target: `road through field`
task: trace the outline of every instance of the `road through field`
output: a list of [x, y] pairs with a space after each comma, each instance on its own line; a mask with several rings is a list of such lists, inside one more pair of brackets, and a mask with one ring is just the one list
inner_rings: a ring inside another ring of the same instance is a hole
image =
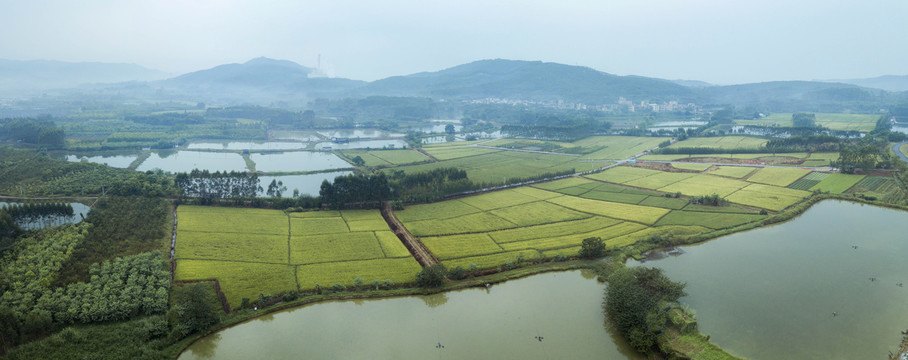
[[891, 149], [895, 153], [905, 162], [908, 163], [908, 158], [905, 154], [900, 151], [900, 147], [903, 145], [908, 144], [908, 140], [904, 142], [898, 143], [893, 145]]

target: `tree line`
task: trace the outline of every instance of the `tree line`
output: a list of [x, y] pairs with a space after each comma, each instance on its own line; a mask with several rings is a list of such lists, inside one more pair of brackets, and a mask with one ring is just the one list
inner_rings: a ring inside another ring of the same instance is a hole
[[247, 198], [255, 197], [262, 189], [257, 173], [237, 172], [238, 171], [223, 172], [217, 171], [212, 173], [207, 170], [201, 170], [195, 169], [188, 173], [180, 173], [175, 176], [174, 181], [175, 185], [180, 188], [182, 196], [210, 199]]

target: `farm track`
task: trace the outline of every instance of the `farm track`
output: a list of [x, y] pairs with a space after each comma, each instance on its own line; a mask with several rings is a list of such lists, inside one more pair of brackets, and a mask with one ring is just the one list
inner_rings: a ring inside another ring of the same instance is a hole
[[427, 248], [406, 229], [393, 213], [389, 200], [382, 203], [381, 213], [383, 217], [388, 224], [390, 229], [394, 232], [413, 256], [417, 260], [421, 266], [426, 267], [440, 263], [437, 259]]
[[895, 144], [891, 148], [893, 152], [899, 156], [901, 160], [907, 163], [908, 163], [908, 158], [905, 154], [900, 151], [900, 147], [903, 145], [908, 144], [908, 141], [904, 142], [903, 142]]

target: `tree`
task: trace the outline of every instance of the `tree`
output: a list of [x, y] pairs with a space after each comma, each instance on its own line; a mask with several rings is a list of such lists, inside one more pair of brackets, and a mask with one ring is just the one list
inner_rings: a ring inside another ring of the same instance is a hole
[[455, 128], [453, 124], [447, 124], [445, 127], [445, 132], [450, 135], [454, 135], [455, 133]]
[[432, 265], [421, 270], [416, 276], [416, 284], [423, 287], [436, 287], [442, 284], [446, 280], [447, 269], [443, 265], [438, 264]]
[[794, 127], [814, 127], [816, 118], [815, 119], [815, 114], [811, 113], [806, 113], [800, 112], [802, 113], [792, 113], [792, 122]]
[[360, 156], [358, 155], [351, 159], [354, 165], [357, 166], [363, 166], [365, 163], [364, 159]]
[[275, 179], [269, 184], [266, 194], [271, 197], [281, 197], [283, 192], [287, 190], [286, 186], [283, 186], [283, 182]]
[[205, 285], [201, 284], [194, 284], [185, 286], [175, 291], [173, 305], [167, 315], [171, 330], [171, 336], [173, 340], [178, 340], [184, 338], [189, 335], [202, 331], [219, 321], [219, 317], [216, 308], [212, 307], [210, 303], [206, 301], [209, 297], [206, 293]]
[[604, 255], [605, 251], [605, 245], [602, 239], [598, 237], [590, 237], [582, 240], [581, 247], [579, 251], [579, 256], [586, 258], [595, 258]]
[[608, 285], [605, 295], [604, 309], [617, 328], [627, 339], [630, 345], [641, 352], [647, 352], [655, 345], [656, 336], [663, 331], [667, 318], [666, 306], [659, 306], [660, 302], [673, 302], [682, 296], [686, 295], [683, 290], [686, 284], [672, 281], [658, 268], [635, 267], [629, 268], [623, 267], [610, 274], [607, 279]]

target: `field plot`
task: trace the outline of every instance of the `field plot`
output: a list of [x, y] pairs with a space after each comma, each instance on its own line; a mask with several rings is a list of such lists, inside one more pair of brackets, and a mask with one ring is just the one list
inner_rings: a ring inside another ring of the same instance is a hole
[[705, 137], [691, 138], [671, 144], [668, 148], [701, 148], [724, 149], [755, 149], [762, 148], [769, 140], [760, 138], [741, 136], [722, 136], [720, 137]]
[[427, 145], [423, 147], [423, 151], [435, 158], [442, 161], [485, 154], [495, 153], [502, 150], [489, 149], [473, 146], [470, 144], [459, 142], [455, 144], [447, 144]]
[[765, 217], [761, 215], [747, 214], [723, 213], [711, 213], [688, 211], [673, 211], [658, 221], [656, 225], [673, 225], [700, 226], [712, 229], [721, 229], [728, 228], [750, 222], [759, 220]]
[[668, 209], [600, 201], [568, 196], [564, 196], [547, 200], [550, 202], [579, 211], [619, 219], [633, 221], [648, 224], [654, 224], [661, 217], [669, 212]]
[[713, 175], [729, 177], [736, 178], [740, 179], [748, 175], [753, 172], [757, 168], [751, 167], [725, 166], [719, 166], [714, 169], [707, 172], [708, 174]]
[[679, 192], [685, 195], [693, 196], [717, 194], [722, 198], [748, 185], [748, 182], [710, 175], [697, 174], [694, 176], [658, 189], [660, 191], [672, 193]]
[[175, 281], [218, 280], [222, 290], [225, 294], [229, 303], [235, 308], [240, 305], [242, 298], [256, 299], [260, 292], [275, 294], [297, 289], [297, 284], [294, 275], [294, 267], [286, 264], [273, 264], [230, 261], [196, 260], [177, 260], [175, 275]]
[[[292, 213], [288, 216], [282, 212], [251, 209], [181, 206], [178, 210], [178, 231], [175, 252], [177, 266], [176, 281], [218, 280], [232, 306], [238, 306], [242, 298], [256, 299], [260, 292], [276, 295], [289, 290], [310, 290], [317, 284], [327, 287], [335, 283], [351, 286], [357, 278], [372, 281], [390, 280], [396, 283], [409, 283], [421, 268], [401, 242], [390, 230], [377, 210], [319, 211]], [[218, 232], [213, 230], [225, 229], [237, 232]]]
[[809, 192], [767, 185], [757, 184], [751, 184], [725, 197], [729, 201], [740, 204], [778, 211], [783, 209], [797, 202], [810, 195]]
[[180, 230], [175, 245], [175, 259], [180, 260], [185, 259], [239, 261], [284, 264], [288, 262], [287, 243], [287, 235], [250, 234], [234, 233], [211, 233]]
[[687, 170], [702, 171], [706, 170], [710, 165], [706, 164], [698, 163], [676, 162], [671, 164], [672, 167], [679, 169]]
[[374, 280], [382, 281], [389, 280], [395, 284], [404, 284], [412, 282], [418, 272], [422, 269], [418, 262], [410, 256], [404, 258], [390, 258], [370, 260], [337, 262], [298, 266], [297, 273], [297, 279], [300, 289], [314, 289], [317, 285], [326, 288], [331, 286], [335, 283], [341, 284], [348, 287], [354, 285], [356, 278], [364, 281], [364, 286], [369, 286]]
[[563, 179], [541, 183], [533, 184], [532, 187], [535, 188], [547, 190], [555, 190], [587, 184], [592, 182], [582, 177], [571, 177]]
[[507, 207], [538, 201], [538, 198], [524, 193], [512, 190], [499, 191], [461, 198], [458, 200], [481, 210], [489, 210]]
[[812, 171], [798, 168], [779, 168], [767, 167], [759, 170], [749, 177], [746, 181], [783, 187], [791, 184], [811, 172]]
[[857, 183], [851, 188], [851, 192], [871, 192], [879, 194], [884, 194], [889, 192], [898, 187], [898, 185], [892, 177], [884, 176], [867, 176]]
[[839, 174], [835, 173], [836, 174], [831, 174], [809, 189], [811, 191], [827, 191], [836, 194], [842, 193], [846, 191], [865, 177], [864, 175]]
[[615, 225], [583, 233], [579, 233], [554, 237], [546, 237], [522, 241], [511, 242], [500, 244], [501, 247], [506, 250], [523, 250], [530, 249], [543, 250], [559, 248], [579, 246], [584, 238], [597, 237], [604, 239], [609, 239], [614, 238], [645, 229], [645, 225], [629, 222], [623, 222]]
[[[832, 130], [859, 131], [870, 131], [874, 128], [879, 115], [867, 114], [820, 113], [816, 113], [816, 123]], [[753, 120], [735, 120], [735, 123], [742, 125], [792, 127], [792, 113], [776, 113], [761, 119]]]
[[288, 235], [287, 218], [283, 212], [275, 210], [251, 209], [191, 206], [185, 205], [178, 208], [179, 229], [184, 230], [202, 232], [261, 234]]
[[412, 234], [416, 236], [427, 236], [448, 235], [470, 233], [491, 231], [518, 227], [518, 225], [487, 212], [480, 212], [452, 218], [440, 219], [432, 219], [409, 222], [405, 222], [405, 226], [409, 229]]
[[811, 172], [800, 179], [787, 186], [790, 188], [798, 190], [803, 190], [807, 191], [824, 179], [829, 176], [829, 173], [815, 172]]
[[495, 150], [493, 152], [441, 161], [433, 163], [405, 166], [394, 168], [409, 173], [429, 171], [438, 168], [452, 167], [465, 170], [470, 180], [481, 183], [501, 183], [506, 181], [520, 178], [535, 177], [543, 174], [556, 172], [588, 170], [593, 167], [602, 165], [588, 162], [579, 162], [577, 156], [567, 155], [557, 155]]
[[598, 216], [586, 219], [573, 221], [569, 221], [500, 231], [490, 232], [489, 236], [499, 244], [545, 238], [586, 233], [616, 225], [622, 221]]
[[435, 203], [407, 206], [405, 210], [395, 211], [395, 215], [403, 222], [410, 222], [424, 220], [435, 220], [456, 217], [481, 212], [479, 208], [469, 205], [459, 200], [450, 200]]
[[494, 215], [504, 219], [521, 227], [529, 226], [548, 223], [584, 219], [592, 216], [588, 214], [579, 212], [544, 201], [536, 202], [518, 205], [489, 211]]
[[573, 142], [574, 145], [586, 148], [600, 147], [602, 149], [583, 156], [582, 159], [608, 160], [613, 160], [626, 159], [657, 146], [669, 138], [639, 137], [609, 136], [594, 136]]
[[587, 175], [585, 176], [591, 179], [615, 183], [622, 184], [635, 180], [649, 176], [662, 173], [661, 171], [634, 167], [624, 166], [618, 166], [598, 173]]
[[697, 176], [697, 174], [693, 173], [660, 172], [655, 174], [623, 183], [626, 185], [654, 190]]
[[811, 153], [809, 157], [800, 165], [810, 167], [816, 167], [829, 166], [831, 161], [836, 161], [839, 157], [839, 153]]
[[442, 261], [443, 265], [450, 269], [459, 266], [467, 269], [474, 265], [481, 269], [496, 267], [509, 262], [516, 262], [521, 259], [526, 260], [534, 259], [540, 257], [542, 254], [535, 250], [523, 250], [519, 251], [511, 251], [479, 256], [467, 257]]
[[502, 252], [504, 250], [488, 235], [484, 233], [474, 234], [457, 235], [438, 237], [424, 237], [420, 239], [425, 246], [439, 259], [444, 260]]
[[430, 159], [421, 153], [411, 149], [403, 150], [344, 150], [340, 152], [349, 159], [359, 156], [364, 160], [366, 166], [375, 167], [385, 167], [429, 161]]

